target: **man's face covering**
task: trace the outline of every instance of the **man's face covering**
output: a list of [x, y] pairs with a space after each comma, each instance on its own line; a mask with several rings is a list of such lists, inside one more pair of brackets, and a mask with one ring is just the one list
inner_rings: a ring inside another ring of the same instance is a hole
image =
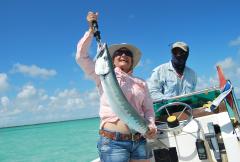
[[172, 51], [172, 59], [171, 61], [174, 68], [178, 74], [182, 75], [184, 71], [185, 66], [187, 58], [188, 58], [188, 52], [186, 52], [180, 48], [173, 48]]

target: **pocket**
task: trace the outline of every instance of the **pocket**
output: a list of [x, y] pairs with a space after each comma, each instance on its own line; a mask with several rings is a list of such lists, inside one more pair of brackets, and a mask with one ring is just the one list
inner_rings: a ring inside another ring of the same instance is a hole
[[174, 94], [178, 88], [178, 85], [176, 80], [171, 79], [167, 79], [165, 82], [163, 88], [164, 86], [164, 90], [166, 94]]
[[101, 136], [100, 137], [100, 138], [98, 142], [97, 147], [100, 153], [101, 152], [108, 152], [111, 148], [111, 139]]
[[176, 80], [170, 79], [166, 79], [165, 83], [167, 86], [171, 86], [175, 84], [176, 84]]

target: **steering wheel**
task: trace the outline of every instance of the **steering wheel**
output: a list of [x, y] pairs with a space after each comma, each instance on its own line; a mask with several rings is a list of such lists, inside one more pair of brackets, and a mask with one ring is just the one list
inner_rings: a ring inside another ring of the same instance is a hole
[[[185, 103], [181, 102], [174, 102], [167, 104], [160, 107], [156, 112], [156, 113], [162, 111], [164, 108], [168, 116], [167, 119], [167, 121], [159, 121], [159, 125], [157, 125], [157, 129], [161, 132], [173, 132], [181, 129], [187, 125], [192, 119], [193, 117], [192, 113], [192, 109], [191, 106]], [[176, 116], [169, 113], [169, 108], [175, 106], [182, 106], [184, 107], [180, 114]], [[183, 113], [186, 115], [187, 115], [187, 119], [179, 122], [179, 119]]]

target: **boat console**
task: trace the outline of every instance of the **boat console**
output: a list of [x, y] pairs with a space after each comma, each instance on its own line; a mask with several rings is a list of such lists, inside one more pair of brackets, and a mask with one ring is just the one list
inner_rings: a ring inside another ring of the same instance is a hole
[[[240, 153], [240, 144], [239, 137], [240, 133], [239, 128], [239, 124], [236, 119], [235, 111], [228, 104], [226, 100], [222, 100], [221, 102], [213, 112], [210, 108], [211, 104], [221, 93], [220, 88], [210, 88], [207, 89], [180, 96], [178, 96], [165, 100], [154, 102], [154, 108], [156, 116], [156, 122], [158, 130], [157, 138], [154, 140], [149, 140], [149, 145], [152, 149], [153, 157], [150, 161], [155, 162], [228, 162], [237, 162], [238, 160], [236, 155]], [[238, 104], [234, 106], [238, 109]]]

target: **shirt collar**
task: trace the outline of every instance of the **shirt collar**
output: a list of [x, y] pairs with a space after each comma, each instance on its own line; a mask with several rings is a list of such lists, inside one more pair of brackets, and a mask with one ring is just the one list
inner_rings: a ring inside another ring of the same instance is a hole
[[[171, 64], [171, 59], [168, 63], [168, 69], [169, 71], [173, 71], [173, 72], [177, 74], [175, 75], [178, 75], [174, 68], [173, 67], [172, 62]], [[185, 66], [182, 77], [181, 78], [185, 75], [185, 73], [187, 66]]]
[[175, 70], [172, 65], [171, 60], [168, 62], [168, 70], [171, 71], [175, 71]]

